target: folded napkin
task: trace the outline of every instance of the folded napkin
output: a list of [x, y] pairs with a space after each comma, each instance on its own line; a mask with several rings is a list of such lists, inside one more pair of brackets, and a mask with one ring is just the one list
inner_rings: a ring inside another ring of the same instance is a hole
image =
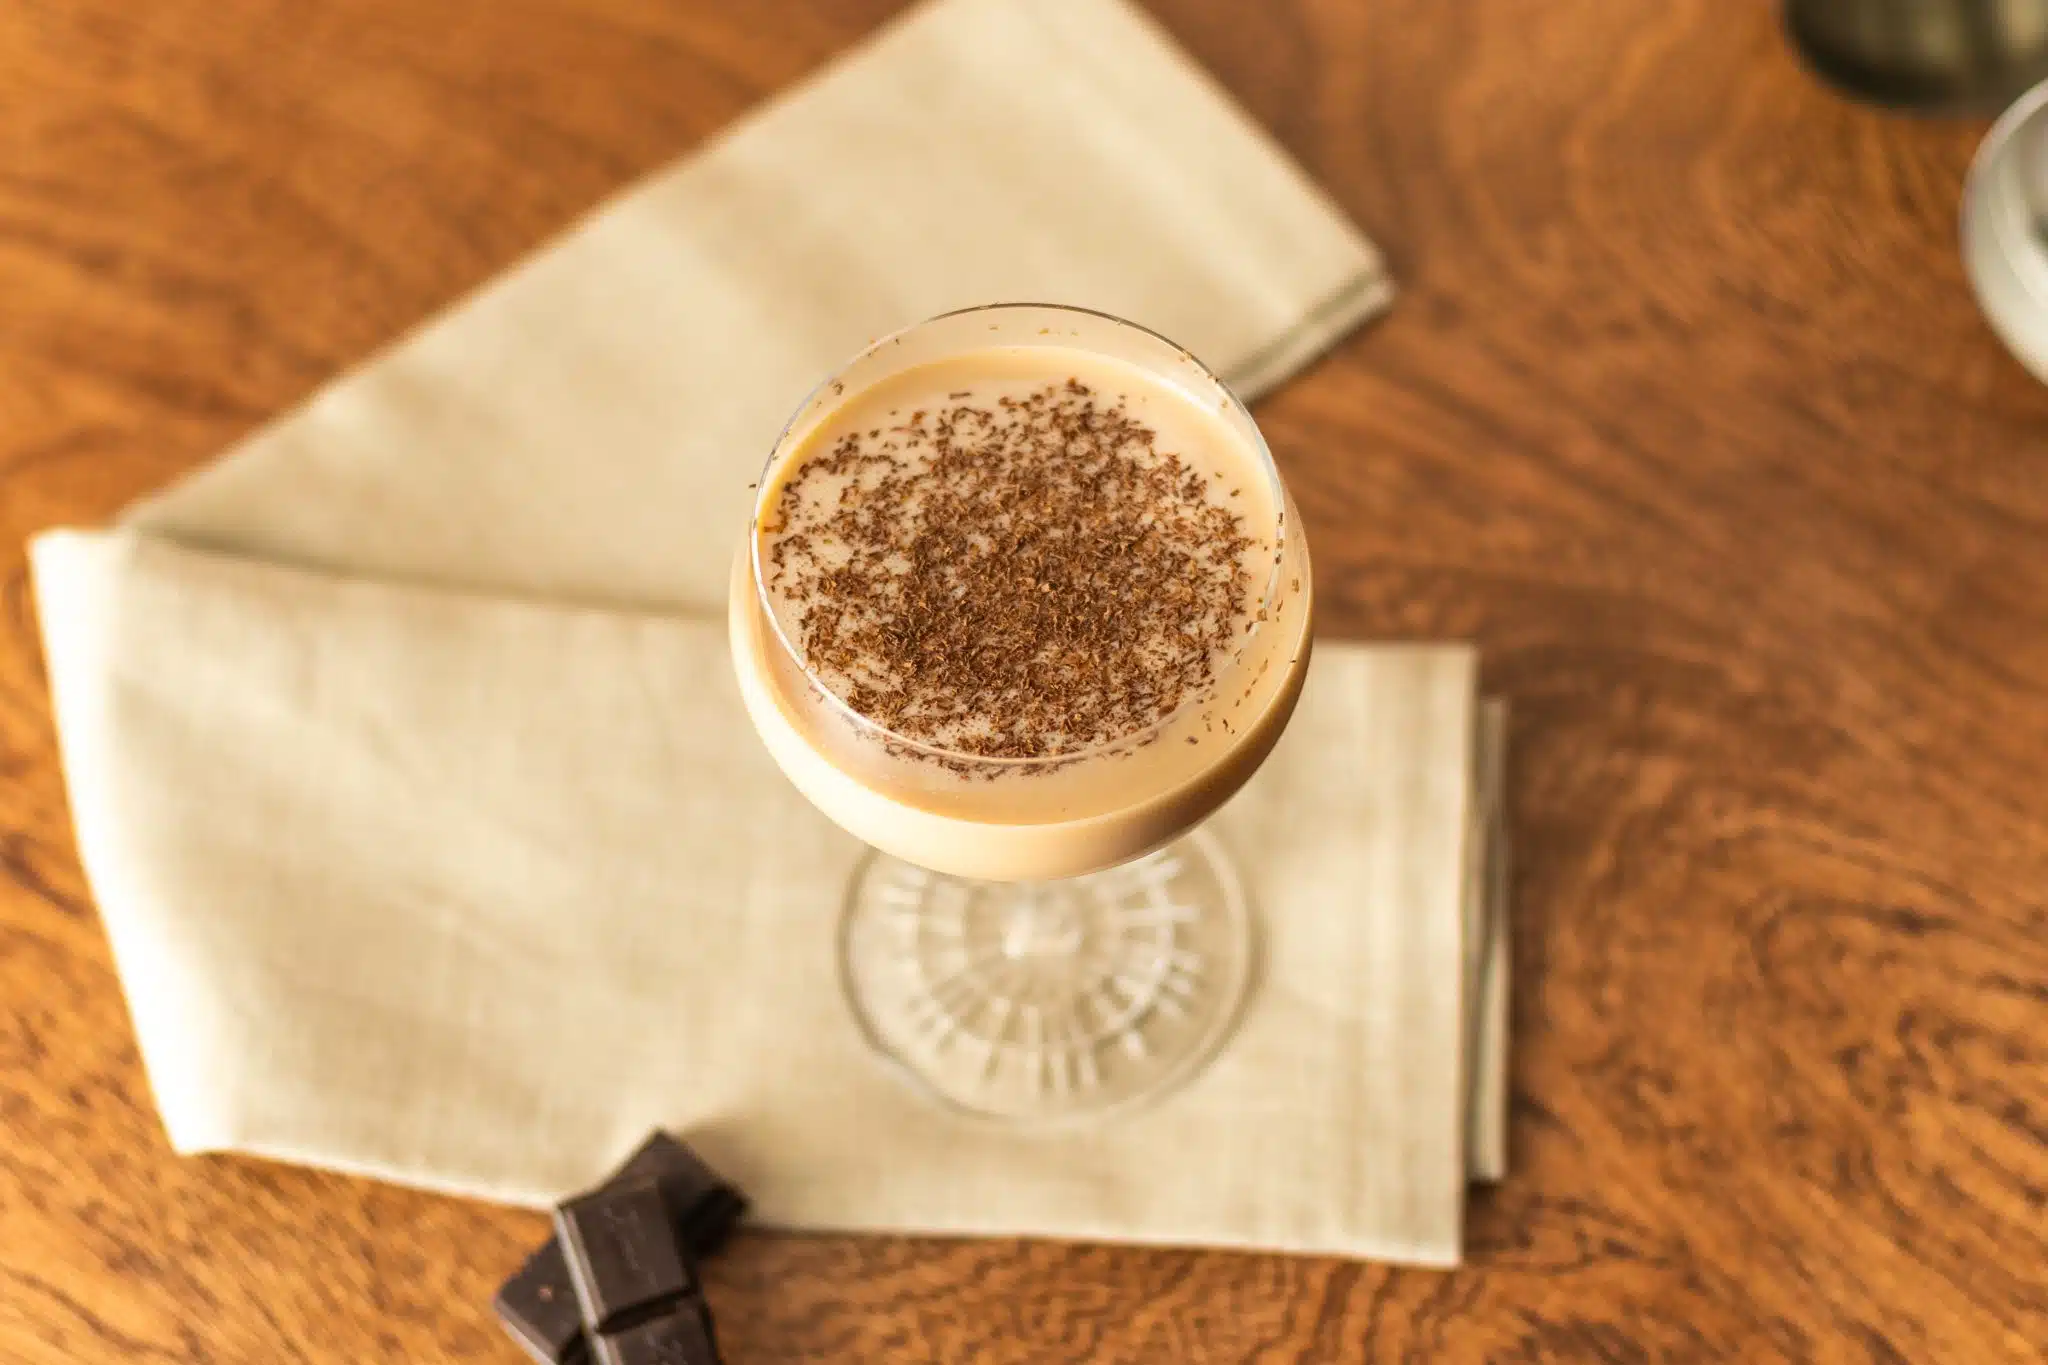
[[750, 732], [732, 685], [719, 611], [758, 464], [804, 390], [871, 336], [952, 306], [1041, 297], [1117, 311], [1181, 339], [1250, 396], [1278, 381], [1391, 296], [1376, 253], [1151, 25], [1117, 0], [937, 0], [693, 157], [620, 198], [548, 249], [105, 532], [47, 532], [32, 546], [38, 599], [80, 851], [111, 940], [160, 1112], [179, 1151], [235, 1149], [532, 1204], [589, 1182], [652, 1125], [684, 1130], [780, 1224], [1263, 1246], [1446, 1263], [1457, 1258], [1466, 1175], [1501, 1173], [1505, 1026], [1496, 725], [1477, 704], [1467, 649], [1320, 647], [1293, 731], [1218, 827], [1247, 876], [1264, 927], [1262, 975], [1234, 1038], [1205, 1071], [1154, 1107], [1054, 1137], [968, 1123], [907, 1090], [865, 1047], [837, 995], [834, 923], [858, 849], [787, 787]]

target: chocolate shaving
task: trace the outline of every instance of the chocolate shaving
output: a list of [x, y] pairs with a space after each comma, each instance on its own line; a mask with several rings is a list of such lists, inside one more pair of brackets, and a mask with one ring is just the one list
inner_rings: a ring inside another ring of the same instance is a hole
[[902, 738], [980, 758], [1055, 758], [1136, 736], [1211, 687], [1239, 629], [1248, 627], [1250, 538], [1240, 516], [1211, 500], [1203, 477], [1112, 398], [1072, 378], [987, 407], [953, 399], [892, 426], [846, 433], [792, 471], [766, 518], [768, 586], [808, 668], [849, 707]]

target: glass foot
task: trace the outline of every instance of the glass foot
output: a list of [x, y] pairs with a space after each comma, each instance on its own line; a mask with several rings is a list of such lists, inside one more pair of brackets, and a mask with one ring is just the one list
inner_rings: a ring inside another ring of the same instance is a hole
[[1200, 1069], [1232, 1029], [1251, 977], [1254, 947], [1251, 914], [1240, 883], [1216, 839], [1199, 830], [1158, 852], [1107, 872], [1040, 884], [978, 882], [934, 873], [875, 852], [855, 872], [842, 929], [842, 970], [850, 1006], [873, 1044], [918, 1083], [954, 1107], [1013, 1123], [1087, 1120], [1156, 1097]]

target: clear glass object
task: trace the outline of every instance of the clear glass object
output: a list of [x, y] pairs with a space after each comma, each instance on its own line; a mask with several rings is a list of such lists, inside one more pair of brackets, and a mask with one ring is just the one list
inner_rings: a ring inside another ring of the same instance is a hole
[[1250, 982], [1254, 947], [1251, 912], [1234, 869], [1214, 836], [1200, 830], [1113, 870], [1043, 882], [991, 882], [936, 874], [877, 851], [864, 860], [851, 885], [841, 936], [841, 970], [851, 1008], [874, 1047], [947, 1103], [972, 1113], [1009, 1120], [1048, 1121], [1103, 1114], [1163, 1092], [1206, 1062], [1234, 1024]]
[[[1042, 1124], [1086, 1121], [1159, 1095], [1198, 1071], [1229, 1035], [1253, 977], [1256, 917], [1221, 841], [1195, 827], [1235, 792], [1266, 757], [1290, 716], [1308, 665], [1312, 609], [1307, 554], [1292, 504], [1248, 411], [1217, 377], [1164, 337], [1107, 315], [1051, 305], [1001, 304], [943, 315], [872, 344], [811, 394], [781, 435], [764, 471], [747, 540], [735, 560], [729, 619], [737, 677], [751, 718], [778, 765], [822, 812], [873, 847], [849, 888], [839, 941], [841, 976], [855, 1021], [878, 1051], [940, 1102], [993, 1121]], [[778, 474], [802, 460], [811, 434], [861, 392], [901, 371], [990, 347], [1058, 346], [1141, 368], [1213, 414], [1248, 478], [1264, 482], [1245, 503], [1274, 552], [1270, 579], [1255, 590], [1243, 642], [1219, 668], [1214, 685], [1139, 733], [1051, 758], [995, 759], [947, 751], [886, 730], [847, 706], [812, 672], [778, 620], [762, 580], [760, 525], [778, 493]]]

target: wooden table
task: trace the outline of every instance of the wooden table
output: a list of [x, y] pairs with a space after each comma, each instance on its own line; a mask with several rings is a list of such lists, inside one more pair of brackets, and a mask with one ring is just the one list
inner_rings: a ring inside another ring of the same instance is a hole
[[[758, 1361], [2039, 1361], [2048, 1344], [2048, 395], [1999, 349], [1973, 309], [1953, 246], [1958, 188], [1981, 123], [1908, 121], [1842, 103], [1796, 68], [1767, 5], [1719, 1], [1155, 0], [1162, 19], [1385, 247], [1406, 290], [1395, 311], [1260, 409], [1310, 526], [1329, 629], [1342, 635], [1476, 636], [1491, 686], [1511, 698], [1516, 963], [1513, 1177], [1473, 1202], [1469, 1269], [1443, 1275], [1303, 1259], [1025, 1244], [750, 1236], [714, 1267], [710, 1287], [735, 1365]], [[97, 521], [196, 463], [875, 26], [891, 0], [662, 3], [658, 0], [19, 0], [0, 8], [0, 1362], [515, 1362], [483, 1304], [542, 1228], [538, 1217], [249, 1161], [172, 1158], [165, 1146], [69, 833], [20, 542], [38, 527]]]

